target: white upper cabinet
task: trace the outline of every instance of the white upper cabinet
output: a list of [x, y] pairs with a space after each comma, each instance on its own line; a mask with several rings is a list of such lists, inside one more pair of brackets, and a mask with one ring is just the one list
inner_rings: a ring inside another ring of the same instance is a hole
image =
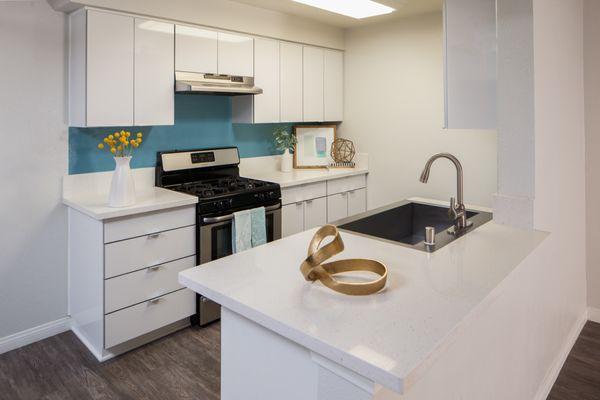
[[254, 123], [274, 123], [280, 121], [280, 55], [279, 42], [275, 40], [256, 38], [254, 44], [255, 85], [263, 90], [262, 94], [254, 96]]
[[254, 41], [251, 37], [230, 33], [218, 32], [218, 73], [222, 74], [238, 76], [254, 76]]
[[496, 23], [495, 0], [445, 0], [444, 15], [445, 65], [445, 127], [451, 129], [492, 129], [497, 127], [496, 114]]
[[218, 71], [217, 65], [218, 55], [218, 47], [217, 32], [205, 29], [181, 25], [177, 25], [175, 39], [175, 67], [177, 71], [193, 72], [200, 73], [209, 73], [216, 74]]
[[135, 83], [134, 96], [135, 100], [134, 125], [174, 125], [174, 92], [173, 88], [174, 66], [174, 25], [167, 23], [135, 18]]
[[78, 39], [77, 44], [83, 45], [83, 49], [75, 49], [74, 55], [83, 58], [70, 60], [71, 70], [71, 84], [75, 90], [79, 89], [77, 93], [71, 93], [70, 103], [72, 107], [77, 102], [85, 103], [85, 114], [72, 115], [71, 126], [124, 126], [133, 125], [134, 92], [134, 17], [90, 10], [77, 14], [76, 18], [84, 18], [83, 24], [79, 20], [71, 26], [71, 35], [84, 36], [85, 40]]
[[324, 121], [343, 121], [343, 105], [344, 65], [344, 57], [343, 52], [332, 50], [324, 50]]
[[303, 121], [308, 122], [318, 122], [324, 120], [324, 49], [308, 46], [303, 46]]
[[303, 78], [303, 50], [302, 45], [292, 43], [280, 42], [280, 88], [281, 122], [299, 122], [303, 121], [303, 86], [302, 82]]

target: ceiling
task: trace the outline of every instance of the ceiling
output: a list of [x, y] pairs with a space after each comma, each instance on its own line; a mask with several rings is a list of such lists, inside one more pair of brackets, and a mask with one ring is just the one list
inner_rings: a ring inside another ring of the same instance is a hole
[[429, 12], [442, 10], [442, 0], [377, 0], [378, 3], [384, 4], [396, 9], [396, 11], [392, 13], [360, 20], [333, 13], [289, 0], [232, 0], [237, 2], [299, 16], [314, 20], [326, 24], [342, 28], [348, 28], [390, 20]]

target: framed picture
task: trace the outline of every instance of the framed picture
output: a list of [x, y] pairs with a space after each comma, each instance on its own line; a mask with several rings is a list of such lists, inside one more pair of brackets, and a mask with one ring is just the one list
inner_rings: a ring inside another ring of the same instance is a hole
[[294, 151], [294, 158], [293, 160], [294, 168], [300, 169], [319, 168], [326, 168], [332, 160], [330, 153], [332, 144], [336, 137], [336, 125], [316, 125], [312, 126], [304, 125], [299, 126], [294, 126], [294, 131], [297, 141]]

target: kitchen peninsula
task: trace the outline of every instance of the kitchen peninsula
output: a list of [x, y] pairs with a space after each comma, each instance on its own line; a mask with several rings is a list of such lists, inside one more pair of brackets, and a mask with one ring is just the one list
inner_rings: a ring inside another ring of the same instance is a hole
[[[495, 313], [501, 321], [516, 299], [506, 302], [515, 285], [530, 285], [533, 278], [526, 264], [546, 237], [547, 233], [521, 230], [501, 225], [491, 221], [432, 254], [342, 231], [346, 250], [335, 258], [371, 258], [387, 265], [389, 277], [386, 288], [378, 294], [361, 297], [346, 296], [331, 291], [318, 282], [310, 283], [304, 280], [299, 270], [314, 229], [182, 272], [178, 275], [180, 283], [222, 305], [222, 399], [288, 399], [309, 400], [422, 399], [437, 398], [432, 390], [441, 391], [446, 399], [460, 399], [468, 388], [460, 380], [465, 379], [484, 381], [496, 372], [486, 364], [486, 350], [511, 353], [511, 349], [493, 348], [495, 331], [469, 339]], [[482, 355], [466, 369], [453, 369], [461, 359], [478, 352]], [[469, 354], [462, 354], [456, 349], [466, 346]], [[432, 378], [438, 385], [425, 385]]]

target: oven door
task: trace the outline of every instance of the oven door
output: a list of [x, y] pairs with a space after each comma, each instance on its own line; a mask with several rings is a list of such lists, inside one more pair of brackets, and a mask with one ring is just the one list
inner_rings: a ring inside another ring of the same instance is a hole
[[[232, 254], [232, 228], [233, 214], [229, 214], [224, 216], [208, 217], [199, 216], [198, 224], [199, 228], [198, 243], [197, 247], [198, 251], [198, 263], [203, 264]], [[265, 214], [267, 241], [270, 242], [281, 238], [281, 204], [274, 205], [265, 207]], [[205, 325], [220, 318], [220, 306], [206, 298], [199, 295], [197, 299], [197, 304], [198, 318], [200, 325]]]

